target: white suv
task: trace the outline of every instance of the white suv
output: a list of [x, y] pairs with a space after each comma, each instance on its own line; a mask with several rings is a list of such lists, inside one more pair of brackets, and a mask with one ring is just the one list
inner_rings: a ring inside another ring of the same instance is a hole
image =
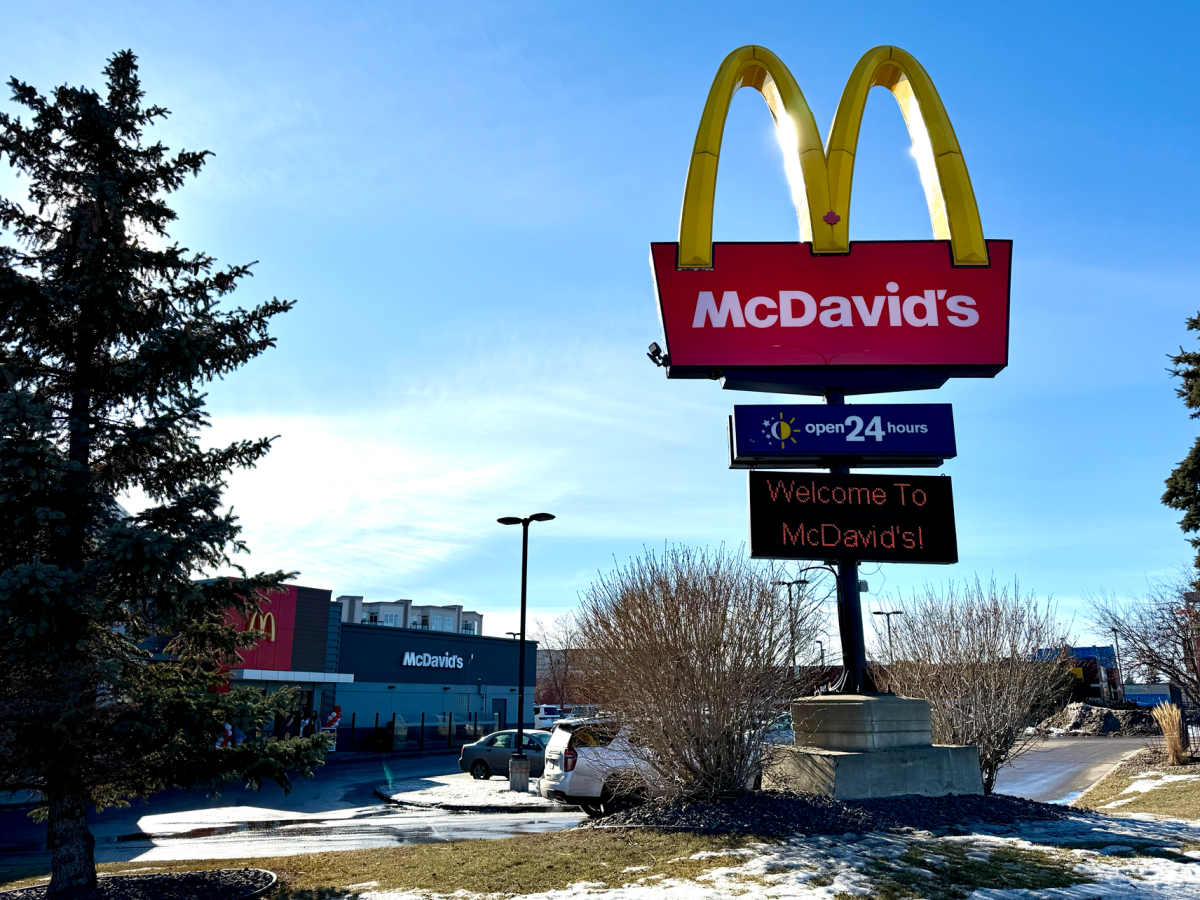
[[563, 716], [557, 706], [551, 705], [535, 705], [533, 708], [534, 722], [534, 727], [539, 729], [553, 730], [555, 723]]
[[652, 781], [647, 763], [634, 752], [627, 739], [628, 731], [614, 723], [601, 720], [559, 719], [546, 748], [544, 773], [538, 784], [538, 794], [544, 798], [581, 807], [588, 816], [596, 817], [608, 814], [650, 798]]

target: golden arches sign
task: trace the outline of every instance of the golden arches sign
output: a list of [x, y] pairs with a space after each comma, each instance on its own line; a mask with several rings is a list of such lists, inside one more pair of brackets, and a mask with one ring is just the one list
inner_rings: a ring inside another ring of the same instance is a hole
[[264, 613], [260, 611], [251, 614], [247, 623], [245, 631], [260, 631], [264, 633], [266, 641], [273, 642], [276, 640], [276, 627], [273, 613], [268, 612]]
[[866, 52], [853, 69], [838, 105], [827, 143], [823, 148], [815, 119], [793, 75], [775, 54], [763, 47], [751, 45], [732, 51], [721, 64], [705, 104], [689, 167], [680, 222], [678, 264], [681, 269], [712, 268], [712, 221], [719, 156], [725, 122], [733, 95], [742, 87], [751, 87], [763, 94], [779, 132], [800, 228], [800, 241], [811, 242], [814, 254], [844, 254], [849, 252], [849, 217], [853, 171], [860, 127], [869, 90], [883, 85], [895, 96], [908, 127], [926, 196], [935, 240], [949, 240], [955, 266], [988, 266], [988, 252], [969, 175], [950, 120], [929, 75], [913, 56], [897, 47], [881, 46]]

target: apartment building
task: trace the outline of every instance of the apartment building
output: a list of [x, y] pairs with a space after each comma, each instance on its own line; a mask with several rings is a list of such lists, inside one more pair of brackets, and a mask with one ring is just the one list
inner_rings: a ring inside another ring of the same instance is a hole
[[342, 622], [349, 624], [362, 624], [464, 635], [482, 635], [482, 614], [464, 609], [462, 605], [441, 606], [415, 603], [412, 599], [366, 602], [362, 596], [342, 595], [336, 601], [342, 604]]

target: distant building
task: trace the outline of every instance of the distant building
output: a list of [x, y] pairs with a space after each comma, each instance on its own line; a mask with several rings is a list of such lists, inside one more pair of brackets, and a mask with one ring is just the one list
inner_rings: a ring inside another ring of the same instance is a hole
[[468, 635], [482, 635], [482, 614], [466, 610], [460, 605], [439, 606], [435, 605], [417, 605], [410, 599], [365, 602], [362, 596], [342, 595], [336, 601], [342, 604], [342, 622], [349, 624], [368, 624], [381, 626]]
[[1054, 659], [1064, 648], [1070, 657], [1071, 671], [1075, 681], [1072, 691], [1071, 702], [1103, 702], [1123, 699], [1122, 682], [1117, 665], [1115, 648], [1111, 645], [1085, 647], [1049, 648], [1038, 650], [1037, 659]]
[[1179, 687], [1172, 684], [1160, 683], [1158, 684], [1125, 684], [1124, 687], [1126, 699], [1141, 706], [1154, 706], [1167, 703], [1173, 703], [1178, 706], [1183, 706], [1182, 692]]

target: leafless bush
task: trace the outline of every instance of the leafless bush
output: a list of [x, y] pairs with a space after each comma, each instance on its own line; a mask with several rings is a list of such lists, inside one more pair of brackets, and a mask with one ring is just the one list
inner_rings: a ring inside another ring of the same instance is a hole
[[547, 619], [535, 619], [531, 635], [538, 644], [536, 675], [535, 702], [541, 704], [570, 704], [582, 695], [582, 683], [587, 673], [583, 664], [584, 652], [581, 647], [578, 619], [572, 612]]
[[1162, 733], [1168, 758], [1168, 764], [1172, 766], [1185, 765], [1188, 761], [1183, 738], [1184, 728], [1180, 709], [1173, 703], [1156, 705], [1151, 712]]
[[[1092, 607], [1090, 618], [1100, 633], [1115, 632], [1121, 648], [1122, 661], [1130, 673], [1148, 682], [1155, 682], [1161, 677], [1183, 688], [1190, 699], [1200, 698], [1200, 679], [1197, 675], [1195, 633], [1198, 624], [1193, 593], [1200, 571], [1186, 569], [1173, 578], [1161, 580], [1152, 584], [1144, 596], [1121, 601], [1112, 595], [1102, 594], [1089, 598]], [[1122, 671], [1123, 681], [1132, 680]]]
[[740, 553], [672, 547], [659, 556], [651, 552], [595, 582], [584, 594], [580, 616], [581, 636], [594, 671], [591, 699], [618, 723], [629, 727], [640, 770], [657, 790], [702, 798], [741, 793], [757, 776], [766, 733], [802, 690], [788, 656], [794, 645], [799, 663], [812, 663], [814, 640], [822, 624], [822, 608], [803, 588], [795, 594], [790, 616], [787, 592], [773, 584], [785, 574], [778, 566], [754, 563]]
[[1058, 660], [1059, 653], [1047, 648], [1065, 648], [1066, 636], [1056, 623], [1054, 606], [1041, 607], [1032, 595], [1021, 595], [1018, 583], [998, 588], [994, 578], [985, 587], [977, 577], [973, 583], [951, 584], [942, 592], [930, 587], [897, 605], [905, 614], [893, 617], [891, 645], [876, 629], [885, 663], [876, 673], [876, 680], [900, 695], [927, 700], [930, 704], [934, 743], [978, 746], [985, 793], [992, 793], [997, 770], [1033, 747], [1042, 738], [1031, 729], [1047, 701], [1062, 703], [1070, 693], [1070, 672]]

